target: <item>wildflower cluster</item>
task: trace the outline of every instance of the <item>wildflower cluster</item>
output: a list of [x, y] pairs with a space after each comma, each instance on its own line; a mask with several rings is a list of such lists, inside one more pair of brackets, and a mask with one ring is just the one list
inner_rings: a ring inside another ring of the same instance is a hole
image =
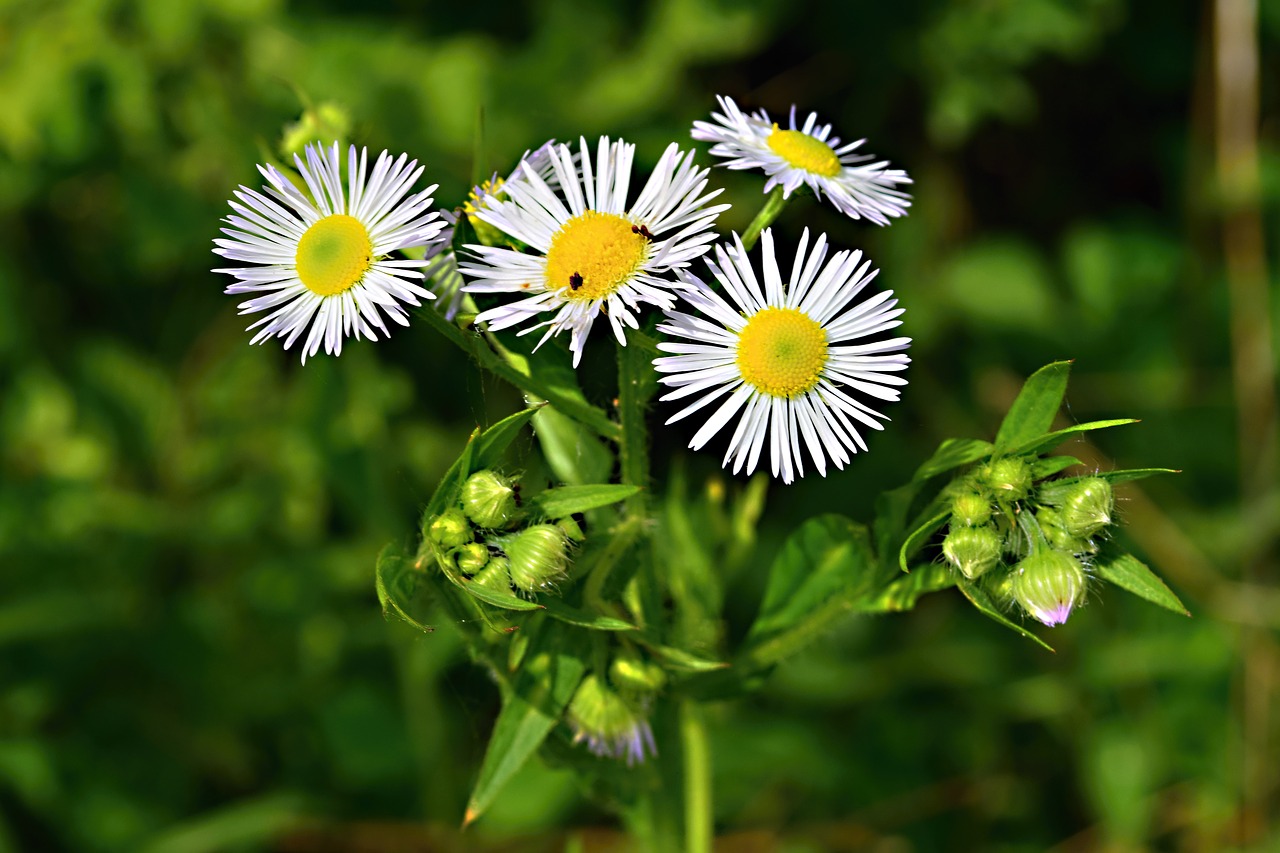
[[1099, 551], [1099, 538], [1112, 521], [1114, 498], [1110, 483], [1099, 477], [1073, 478], [1033, 482], [1033, 466], [1021, 457], [1006, 457], [979, 466], [952, 486], [949, 529], [941, 548], [947, 562], [970, 580], [981, 579], [1003, 604], [1016, 606], [1049, 627], [1064, 623], [1073, 608], [1084, 602], [1090, 558]]

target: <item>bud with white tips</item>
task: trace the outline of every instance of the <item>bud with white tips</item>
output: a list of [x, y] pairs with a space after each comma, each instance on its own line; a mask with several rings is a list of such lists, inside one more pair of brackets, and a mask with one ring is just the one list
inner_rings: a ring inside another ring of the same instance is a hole
[[1097, 534], [1111, 522], [1114, 508], [1114, 497], [1110, 484], [1104, 479], [1092, 477], [1080, 481], [1074, 485], [1062, 496], [1060, 510], [1063, 525], [1067, 532], [1074, 536], [1086, 539]]
[[1014, 600], [1032, 616], [1047, 626], [1053, 626], [1065, 623], [1072, 609], [1083, 601], [1087, 577], [1081, 563], [1068, 553], [1050, 548], [1041, 548], [1019, 563], [1013, 572], [1012, 591]]
[[1000, 536], [990, 525], [979, 527], [953, 527], [943, 542], [943, 553], [947, 560], [970, 580], [980, 577], [999, 563], [1002, 549]]
[[516, 513], [515, 491], [510, 480], [490, 470], [482, 470], [471, 475], [462, 487], [460, 498], [463, 509], [468, 518], [479, 527], [489, 529], [501, 529], [507, 527]]
[[511, 579], [515, 586], [526, 592], [533, 592], [544, 588], [565, 575], [568, 564], [568, 539], [560, 528], [550, 524], [538, 524], [530, 527], [512, 536], [502, 544], [510, 563]]
[[1001, 501], [1016, 501], [1028, 496], [1032, 483], [1031, 469], [1023, 459], [1016, 457], [1008, 457], [991, 462], [981, 469], [981, 482]]
[[456, 548], [473, 540], [472, 528], [460, 509], [451, 508], [432, 519], [428, 526], [428, 535], [432, 541], [446, 549]]

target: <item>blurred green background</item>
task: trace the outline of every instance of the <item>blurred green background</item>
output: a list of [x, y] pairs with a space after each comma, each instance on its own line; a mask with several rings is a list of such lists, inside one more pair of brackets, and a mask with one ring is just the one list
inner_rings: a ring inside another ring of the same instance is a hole
[[[753, 701], [713, 708], [718, 827], [726, 850], [1278, 850], [1280, 596], [1275, 565], [1280, 509], [1274, 465], [1275, 350], [1265, 343], [1280, 212], [1280, 4], [1149, 0], [900, 0], [896, 3], [546, 0], [521, 4], [238, 0], [4, 0], [0, 5], [0, 851], [390, 851], [560, 848], [574, 832], [596, 850], [621, 842], [609, 814], [584, 799], [567, 773], [539, 765], [525, 769], [491, 814], [463, 835], [456, 830], [498, 702], [495, 688], [468, 663], [447, 626], [427, 637], [381, 617], [373, 591], [373, 558], [384, 543], [410, 536], [417, 511], [473, 426], [516, 410], [520, 399], [420, 326], [302, 367], [275, 343], [251, 349], [210, 247], [228, 198], [310, 100], [347, 106], [355, 141], [420, 157], [446, 206], [459, 202], [470, 182], [478, 108], [485, 108], [487, 168], [508, 170], [521, 151], [551, 137], [625, 135], [647, 164], [727, 93], [747, 107], [812, 110], [916, 178], [913, 214], [883, 230], [798, 204], [777, 225], [792, 240], [807, 223], [869, 253], [904, 304], [914, 363], [893, 423], [846, 472], [770, 491], [760, 566], [796, 521], [833, 508], [867, 519], [875, 493], [904, 479], [943, 436], [989, 437], [1023, 377], [1053, 358], [1076, 358], [1067, 416], [1078, 421], [1132, 415], [1144, 423], [1063, 448], [1100, 465], [1180, 467], [1184, 472], [1121, 493], [1128, 543], [1164, 574], [1195, 615], [1184, 620], [1108, 588], [1053, 636], [1052, 656], [981, 618], [955, 592], [928, 597], [914, 614], [853, 621], [775, 675]], [[717, 171], [735, 206], [724, 223], [742, 229], [759, 203], [760, 176]], [[683, 426], [660, 434], [660, 472], [692, 434]], [[732, 596], [735, 616], [749, 620], [758, 588]], [[687, 460], [699, 474], [716, 471], [713, 455]]]

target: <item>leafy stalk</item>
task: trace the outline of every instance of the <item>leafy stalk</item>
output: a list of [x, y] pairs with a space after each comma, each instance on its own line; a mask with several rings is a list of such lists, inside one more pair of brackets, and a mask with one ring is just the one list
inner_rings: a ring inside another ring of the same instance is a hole
[[748, 251], [753, 248], [763, 230], [769, 226], [779, 215], [788, 201], [781, 186], [777, 186], [772, 190], [763, 206], [742, 237], [743, 246]]

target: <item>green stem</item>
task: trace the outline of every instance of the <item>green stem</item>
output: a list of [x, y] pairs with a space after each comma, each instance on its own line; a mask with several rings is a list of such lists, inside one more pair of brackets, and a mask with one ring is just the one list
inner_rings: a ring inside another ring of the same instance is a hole
[[742, 238], [743, 247], [748, 251], [753, 248], [763, 230], [769, 226], [778, 216], [786, 205], [788, 199], [784, 197], [782, 186], [776, 186], [769, 195], [763, 207], [748, 227]]
[[685, 853], [711, 853], [714, 837], [712, 798], [711, 757], [703, 709], [696, 701], [686, 700], [681, 704], [680, 725], [684, 771]]

